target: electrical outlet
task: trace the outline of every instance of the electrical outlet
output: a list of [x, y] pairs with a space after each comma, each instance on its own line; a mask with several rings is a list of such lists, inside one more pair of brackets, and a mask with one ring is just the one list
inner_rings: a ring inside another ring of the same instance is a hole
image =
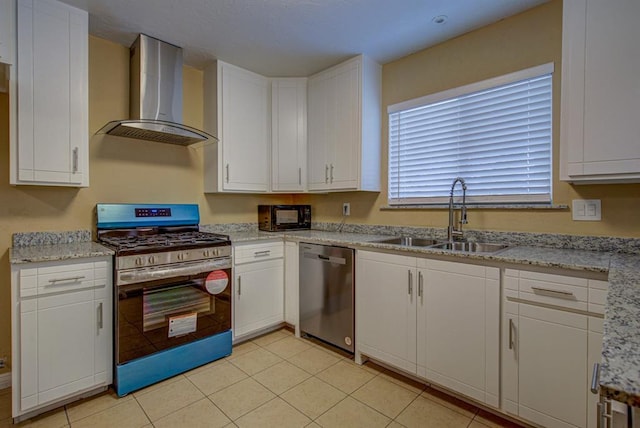
[[344, 202], [346, 203], [343, 203], [342, 211], [342, 215], [345, 216], [350, 216], [350, 203], [348, 202]]
[[0, 369], [5, 368], [6, 364], [6, 357], [2, 356], [4, 357], [0, 357]]

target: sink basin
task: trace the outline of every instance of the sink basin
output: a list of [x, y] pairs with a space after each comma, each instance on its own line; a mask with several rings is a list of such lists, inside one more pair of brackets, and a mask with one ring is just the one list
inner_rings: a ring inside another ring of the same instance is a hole
[[508, 248], [508, 245], [504, 244], [490, 243], [466, 242], [449, 242], [431, 246], [435, 249], [440, 249], [460, 252], [483, 253], [493, 253]]
[[408, 237], [395, 237], [387, 239], [375, 241], [377, 243], [399, 245], [403, 246], [407, 246], [422, 247], [431, 246], [438, 243], [438, 241], [431, 239], [420, 238]]

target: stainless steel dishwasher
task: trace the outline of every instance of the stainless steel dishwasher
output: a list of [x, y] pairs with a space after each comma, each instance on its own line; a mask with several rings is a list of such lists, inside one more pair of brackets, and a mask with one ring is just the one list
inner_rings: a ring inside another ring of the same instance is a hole
[[302, 243], [300, 247], [299, 292], [300, 328], [301, 332], [320, 339], [350, 352], [354, 352], [354, 253], [352, 249], [340, 247]]

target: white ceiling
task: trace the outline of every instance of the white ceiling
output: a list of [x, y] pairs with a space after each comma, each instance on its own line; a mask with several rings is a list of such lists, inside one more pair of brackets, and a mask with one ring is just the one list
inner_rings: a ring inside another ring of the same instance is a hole
[[[90, 33], [129, 47], [138, 33], [143, 33], [184, 48], [185, 63], [200, 69], [216, 58], [270, 77], [306, 76], [360, 53], [367, 54], [381, 63], [386, 63], [543, 3], [548, 0], [180, 0], [62, 0], [90, 12]], [[435, 24], [431, 19], [441, 14], [449, 17], [444, 24]]]

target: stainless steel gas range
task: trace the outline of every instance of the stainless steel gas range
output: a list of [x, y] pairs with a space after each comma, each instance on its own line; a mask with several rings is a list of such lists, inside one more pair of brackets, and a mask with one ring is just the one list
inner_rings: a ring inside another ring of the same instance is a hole
[[199, 231], [199, 211], [197, 205], [117, 204], [97, 204], [97, 225], [99, 242], [115, 250], [114, 273], [114, 332], [115, 390], [120, 396], [225, 356], [231, 354], [231, 319], [232, 276], [231, 244], [227, 236]]

